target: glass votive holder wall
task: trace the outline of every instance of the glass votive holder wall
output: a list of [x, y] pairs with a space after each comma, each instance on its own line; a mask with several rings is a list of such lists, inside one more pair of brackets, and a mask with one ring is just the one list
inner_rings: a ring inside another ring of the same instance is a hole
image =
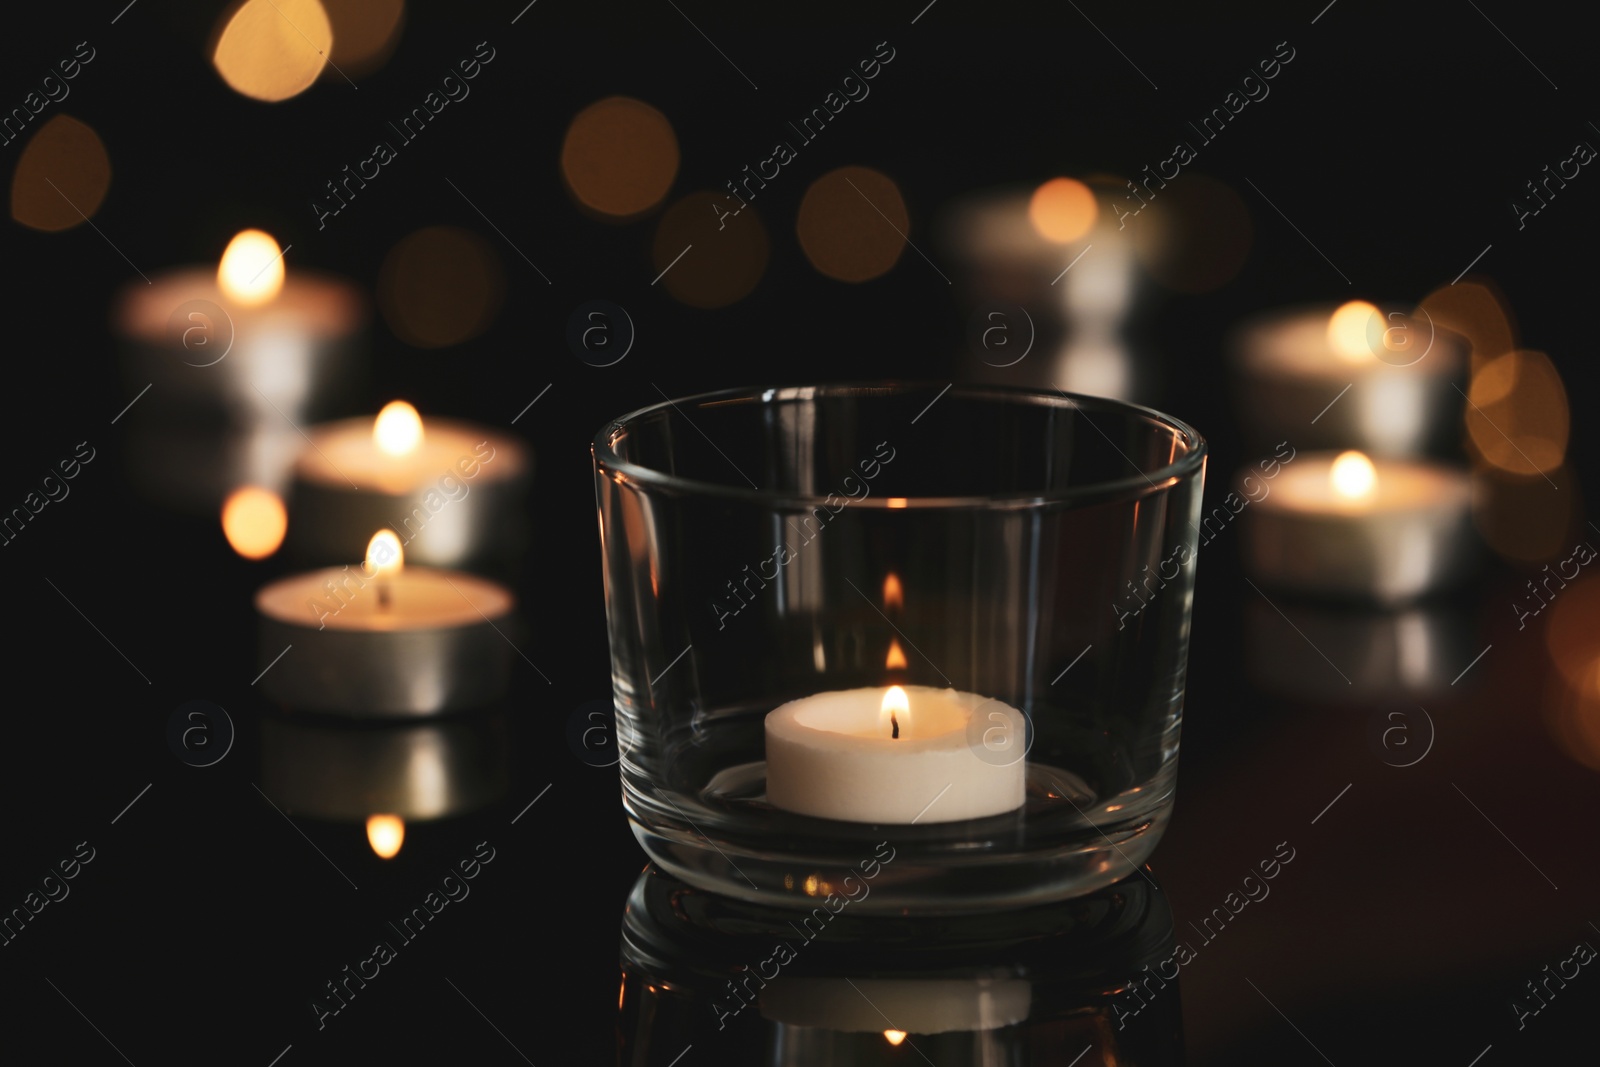
[[594, 448], [624, 799], [637, 838], [660, 867], [705, 890], [769, 904], [857, 900], [857, 912], [958, 912], [1086, 894], [1127, 875], [1151, 853], [1172, 812], [1205, 448], [1202, 438], [1177, 420], [1114, 401], [976, 387], [888, 385], [787, 388], [713, 394], [654, 405], [603, 427]]

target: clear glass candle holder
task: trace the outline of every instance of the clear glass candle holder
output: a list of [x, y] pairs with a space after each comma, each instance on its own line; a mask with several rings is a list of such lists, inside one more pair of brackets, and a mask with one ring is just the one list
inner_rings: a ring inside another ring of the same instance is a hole
[[639, 842], [662, 869], [707, 891], [780, 907], [848, 900], [857, 913], [955, 913], [1046, 902], [1093, 891], [1127, 876], [1151, 854], [1172, 812], [1206, 447], [1197, 432], [1171, 417], [1111, 400], [990, 388], [892, 384], [729, 391], [662, 403], [612, 421], [596, 437], [594, 452], [624, 803]]

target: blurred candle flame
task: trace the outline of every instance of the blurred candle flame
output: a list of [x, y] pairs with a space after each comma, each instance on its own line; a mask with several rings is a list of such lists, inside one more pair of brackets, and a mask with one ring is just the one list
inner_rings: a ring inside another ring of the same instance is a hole
[[895, 573], [890, 572], [883, 583], [883, 602], [885, 609], [903, 608], [904, 604], [903, 584]]
[[891, 639], [886, 659], [886, 669], [906, 669], [908, 665], [907, 659], [897, 639]]
[[1376, 318], [1381, 333], [1382, 320], [1377, 308], [1367, 301], [1349, 301], [1338, 308], [1329, 319], [1327, 334], [1330, 345], [1341, 358], [1352, 363], [1361, 363], [1373, 357], [1370, 340], [1370, 331]]
[[1336, 495], [1343, 500], [1356, 501], [1371, 497], [1376, 485], [1376, 470], [1370, 459], [1361, 452], [1352, 450], [1340, 454], [1333, 463], [1329, 475], [1330, 483]]
[[381, 452], [391, 457], [402, 457], [412, 454], [420, 447], [424, 434], [424, 427], [419, 414], [414, 406], [404, 400], [394, 400], [384, 406], [375, 419], [373, 430], [374, 441]]
[[907, 1032], [892, 1029], [888, 1029], [882, 1032], [885, 1039], [891, 1046], [899, 1046], [907, 1037]]
[[258, 229], [248, 229], [237, 234], [229, 243], [219, 264], [218, 283], [224, 295], [235, 304], [251, 307], [267, 304], [277, 297], [284, 285], [285, 270], [280, 247], [272, 236]]
[[368, 543], [365, 560], [367, 568], [374, 571], [377, 576], [387, 576], [400, 572], [404, 565], [402, 545], [398, 537], [392, 530], [382, 529], [375, 533]]
[[397, 855], [402, 846], [405, 832], [405, 824], [399, 816], [386, 814], [369, 816], [366, 826], [368, 841], [375, 854], [384, 859], [390, 859]]

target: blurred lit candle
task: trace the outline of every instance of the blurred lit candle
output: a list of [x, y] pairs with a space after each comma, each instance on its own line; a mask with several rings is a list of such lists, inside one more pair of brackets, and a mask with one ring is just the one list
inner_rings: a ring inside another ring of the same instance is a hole
[[364, 564], [292, 575], [259, 590], [261, 688], [290, 708], [362, 716], [414, 716], [487, 705], [504, 695], [513, 648], [505, 631], [513, 606], [512, 593], [501, 585], [466, 573], [405, 565], [403, 547], [392, 531], [382, 530], [372, 536]]
[[765, 720], [767, 800], [777, 808], [822, 818], [881, 824], [937, 823], [996, 815], [1020, 809], [1025, 799], [1025, 721], [1020, 711], [1002, 702], [950, 689], [899, 685], [824, 692], [786, 703], [768, 714]]
[[1470, 485], [1467, 473], [1443, 465], [1413, 461], [1372, 459], [1357, 450], [1340, 453], [1302, 453], [1280, 469], [1267, 494], [1248, 504], [1243, 523], [1245, 562], [1255, 577], [1279, 587], [1302, 592], [1393, 603], [1412, 599], [1457, 577], [1471, 557]]
[[1419, 315], [1384, 310], [1364, 301], [1351, 301], [1337, 307], [1322, 306], [1278, 312], [1255, 318], [1237, 330], [1229, 343], [1237, 377], [1240, 414], [1260, 446], [1286, 440], [1305, 448], [1359, 447], [1376, 455], [1411, 455], [1457, 443], [1467, 360], [1464, 339]]
[[526, 449], [513, 438], [472, 424], [429, 417], [426, 423], [411, 404], [396, 399], [385, 406], [375, 418], [355, 418], [310, 428], [307, 444], [295, 462], [290, 543], [301, 555], [320, 560], [351, 559], [374, 528], [388, 527], [403, 541], [409, 559], [431, 564], [456, 565], [488, 556], [509, 556], [520, 548], [521, 496], [531, 463]]
[[131, 405], [120, 428], [130, 429], [129, 472], [144, 491], [181, 506], [210, 511], [237, 485], [254, 484], [281, 493], [301, 441], [296, 426], [334, 409], [338, 394], [354, 381], [361, 352], [363, 305], [355, 286], [344, 280], [303, 270], [289, 271], [276, 240], [258, 229], [236, 234], [216, 264], [180, 268], [128, 284], [113, 306], [113, 329], [123, 340], [124, 383]]

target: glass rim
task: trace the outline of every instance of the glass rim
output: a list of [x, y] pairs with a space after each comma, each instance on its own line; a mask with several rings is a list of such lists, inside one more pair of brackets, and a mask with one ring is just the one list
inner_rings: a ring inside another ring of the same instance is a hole
[[[871, 496], [854, 500], [852, 506], [884, 508], [927, 509], [1027, 507], [1137, 499], [1171, 489], [1203, 466], [1209, 450], [1207, 440], [1188, 423], [1152, 408], [1110, 398], [1001, 385], [947, 383], [934, 401], [948, 394], [976, 399], [1024, 401], [1078, 411], [1097, 410], [1137, 416], [1172, 431], [1187, 446], [1183, 455], [1153, 472], [1137, 471], [1130, 477], [1102, 480], [1060, 489], [957, 496], [883, 497]], [[784, 400], [817, 399], [826, 396], [902, 394], [940, 387], [937, 381], [892, 381], [880, 383], [835, 383], [771, 387], [736, 387], [665, 399], [606, 421], [592, 440], [591, 453], [597, 469], [644, 490], [729, 499], [772, 506], [807, 507], [824, 505], [828, 495], [746, 487], [683, 477], [630, 461], [619, 455], [612, 443], [636, 422], [666, 412], [681, 415], [680, 405], [705, 406], [743, 400], [765, 405]]]

